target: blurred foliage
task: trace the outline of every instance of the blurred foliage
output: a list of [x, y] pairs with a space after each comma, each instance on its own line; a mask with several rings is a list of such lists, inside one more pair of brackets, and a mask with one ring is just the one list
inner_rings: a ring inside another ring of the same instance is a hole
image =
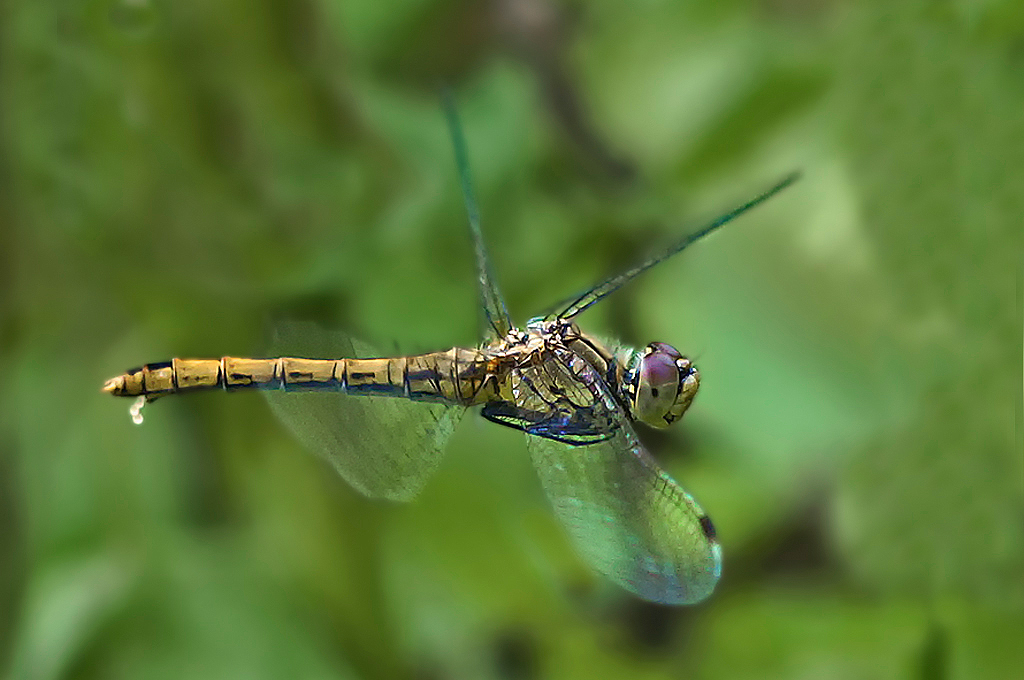
[[[0, 670], [11, 678], [954, 678], [1007, 678], [1020, 669], [1024, 622], [1024, 461], [1021, 416], [1024, 165], [1024, 11], [1013, 1], [876, 3], [491, 0], [184, 2], [5, 2], [0, 35]], [[436, 88], [444, 81], [457, 88], [491, 255], [511, 309], [520, 321], [642, 257], [797, 168], [805, 174], [797, 187], [587, 312], [585, 326], [635, 343], [663, 338], [696, 357], [704, 378], [702, 394], [682, 426], [647, 441], [716, 520], [727, 560], [719, 591], [700, 607], [669, 609], [637, 602], [580, 565], [548, 511], [518, 434], [467, 417], [423, 497], [403, 506], [367, 501], [287, 437], [258, 396], [213, 394], [161, 401], [138, 429], [99, 385], [128, 366], [171, 357], [258, 353], [270, 317], [306, 316], [412, 350], [474, 343], [477, 324], [472, 257]]]

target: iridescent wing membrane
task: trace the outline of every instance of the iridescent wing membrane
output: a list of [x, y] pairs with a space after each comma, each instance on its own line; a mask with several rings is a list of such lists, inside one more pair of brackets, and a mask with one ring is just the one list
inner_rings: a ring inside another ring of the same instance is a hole
[[[569, 320], [649, 269], [788, 186], [797, 177], [793, 174], [763, 194], [719, 218], [652, 259], [589, 289], [547, 320], [532, 321], [525, 333], [514, 328], [490, 270], [470, 180], [466, 146], [451, 98], [444, 100], [475, 253], [478, 285], [485, 323], [485, 345], [478, 350], [459, 348], [410, 357], [382, 358], [343, 333], [328, 333], [313, 324], [281, 324], [271, 347], [277, 359], [177, 359], [146, 365], [106, 381], [103, 390], [116, 396], [137, 398], [130, 411], [138, 423], [144, 404], [169, 394], [206, 389], [263, 388], [273, 411], [304, 445], [330, 462], [353, 487], [368, 496], [407, 501], [416, 495], [437, 466], [457, 422], [468, 405], [484, 404], [483, 415], [492, 421], [524, 431], [543, 488], [582, 556], [596, 569], [646, 600], [674, 604], [699, 602], [711, 592], [721, 573], [721, 555], [711, 522], [695, 502], [655, 462], [634, 433], [633, 418], [659, 427], [681, 416], [698, 386], [690, 362], [664, 343], [651, 343], [645, 352], [608, 354], [587, 343]], [[658, 385], [675, 389], [673, 403], [658, 401]], [[353, 397], [339, 397], [324, 390], [345, 391]]]
[[[340, 397], [330, 392], [291, 392], [273, 390], [263, 392], [275, 414], [304, 446], [329, 462], [355, 488], [367, 496], [399, 501], [410, 501], [420, 490], [439, 462], [449, 438], [465, 410], [461, 407], [440, 403], [413, 402], [405, 399]], [[275, 330], [272, 350], [275, 354], [306, 357], [364, 357], [381, 356], [342, 332], [329, 332], [312, 323], [282, 323]]]
[[[525, 430], [534, 465], [558, 518], [566, 527], [580, 554], [597, 570], [646, 600], [675, 604], [701, 601], [712, 591], [721, 571], [721, 553], [709, 521], [690, 496], [665, 474], [640, 443], [628, 419], [597, 372], [578, 357], [559, 356], [549, 352], [544, 361], [509, 378], [523, 383], [515, 388], [520, 401], [504, 413], [504, 423]], [[452, 100], [447, 96], [443, 99], [476, 255], [479, 290], [489, 334], [502, 338], [512, 327], [505, 302], [493, 280], [479, 224], [479, 215], [471, 188], [466, 145]], [[647, 267], [641, 268], [606, 292], [600, 287], [576, 301], [565, 318], [575, 315]], [[492, 420], [502, 422], [501, 415], [486, 407]]]
[[765, 192], [711, 221], [701, 228], [686, 235], [682, 240], [650, 259], [596, 285], [581, 294], [557, 313], [550, 316], [568, 321], [620, 288], [643, 272], [679, 253], [702, 238], [772, 197], [795, 182], [799, 177], [799, 173], [791, 173]]
[[547, 438], [531, 436], [527, 441], [539, 476], [556, 514], [569, 533], [579, 554], [596, 570], [645, 600], [667, 604], [687, 604], [701, 601], [711, 593], [721, 573], [721, 552], [709, 520], [693, 499], [651, 458], [628, 423], [623, 422], [610, 438], [594, 443], [572, 447]]
[[[525, 431], [532, 458], [546, 494], [581, 555], [592, 567], [644, 599], [669, 604], [697, 603], [711, 593], [721, 573], [721, 553], [710, 521], [693, 499], [652, 458], [635, 434], [629, 414], [613, 395], [619, 393], [586, 361], [564, 346], [542, 349], [511, 371], [515, 401], [487, 403], [482, 413], [493, 421]], [[266, 393], [274, 411], [306, 446], [328, 459], [355, 488], [370, 496], [406, 501], [415, 495], [435, 468], [464, 407], [387, 398], [342, 398], [329, 394], [296, 394], [279, 391]], [[488, 340], [502, 339], [513, 329], [506, 306], [490, 272], [471, 186], [465, 141], [451, 98], [445, 95], [444, 104], [476, 257], [478, 285]], [[708, 225], [653, 259], [591, 288], [550, 318], [569, 320], [643, 272], [793, 183], [795, 175]], [[344, 334], [327, 334], [310, 324], [281, 326], [273, 348], [280, 353], [310, 357], [371, 356]]]
[[484, 337], [503, 338], [513, 327], [505, 302], [494, 280], [486, 252], [480, 227], [479, 212], [472, 187], [466, 143], [454, 103], [449, 92], [445, 90], [442, 98], [446, 119], [453, 144], [457, 170], [463, 195], [476, 260], [478, 286], [485, 323]]
[[[543, 368], [551, 388], [563, 393], [585, 390], [589, 405], [580, 407], [562, 436], [551, 436], [549, 424], [527, 429], [527, 441], [536, 470], [558, 518], [568, 530], [578, 552], [597, 570], [644, 599], [669, 604], [698, 603], [710, 594], [721, 572], [721, 554], [709, 519], [690, 496], [660, 468], [640, 442], [626, 414], [613, 397], [611, 389], [589, 363], [566, 349], [550, 353]], [[536, 410], [536, 398], [523, 398], [529, 411]]]
[[711, 522], [693, 499], [661, 469], [640, 442], [626, 414], [607, 383], [589, 363], [566, 347], [553, 345], [527, 358], [509, 377], [515, 404], [490, 404], [484, 407], [484, 417], [525, 431], [533, 462], [556, 514], [570, 534], [577, 550], [593, 568], [644, 599], [669, 604], [698, 603], [710, 594], [721, 573], [721, 554]]
[[[438, 464], [448, 440], [465, 409], [447, 404], [431, 404], [391, 398], [363, 399], [343, 398], [323, 393], [302, 394], [271, 391], [265, 393], [274, 413], [306, 447], [331, 463], [353, 487], [368, 496], [401, 501], [408, 501], [417, 494]], [[475, 253], [478, 285], [485, 324], [484, 335], [491, 339], [503, 337], [513, 328], [503, 299], [493, 279], [484, 247], [477, 205], [472, 188], [466, 145], [453, 100], [448, 92], [443, 92], [443, 105], [454, 148], [455, 160]], [[271, 354], [307, 357], [372, 357], [381, 355], [343, 333], [326, 331], [312, 323], [283, 323], [276, 327], [271, 349]]]

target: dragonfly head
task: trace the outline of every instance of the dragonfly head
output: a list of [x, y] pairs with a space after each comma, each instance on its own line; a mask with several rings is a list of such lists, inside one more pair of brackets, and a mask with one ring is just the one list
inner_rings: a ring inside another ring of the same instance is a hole
[[691, 362], [673, 347], [665, 343], [653, 342], [638, 353], [636, 368], [628, 373], [627, 391], [633, 416], [637, 420], [656, 428], [666, 427], [682, 416], [692, 401], [699, 387], [699, 374]]

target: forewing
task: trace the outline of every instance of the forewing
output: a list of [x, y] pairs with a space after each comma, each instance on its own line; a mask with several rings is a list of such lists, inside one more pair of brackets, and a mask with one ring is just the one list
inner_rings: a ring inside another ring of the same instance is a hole
[[681, 252], [697, 241], [767, 200], [793, 183], [799, 178], [799, 173], [792, 173], [774, 186], [758, 196], [726, 213], [686, 236], [679, 242], [658, 255], [618, 275], [612, 277], [596, 285], [576, 298], [553, 316], [563, 319], [571, 319], [617, 290], [640, 274], [672, 256]]
[[484, 243], [480, 225], [479, 211], [472, 187], [467, 148], [463, 132], [453, 100], [447, 90], [443, 97], [443, 105], [453, 145], [457, 169], [467, 214], [477, 267], [478, 288], [486, 326], [485, 336], [502, 339], [512, 328], [512, 324], [503, 298], [494, 280]]
[[[345, 395], [332, 392], [288, 392], [273, 390], [264, 392], [274, 413], [308, 449], [327, 460], [355, 488], [367, 496], [406, 502], [416, 495], [439, 463], [448, 440], [465, 409], [457, 406], [409, 401], [401, 398]], [[275, 354], [308, 358], [329, 358], [381, 356], [344, 333], [326, 331], [313, 323], [283, 323], [276, 327], [272, 349]]]
[[609, 393], [607, 386], [589, 366], [572, 368], [595, 395], [594, 411], [597, 422], [610, 422], [614, 428], [606, 439], [576, 445], [548, 436], [529, 435], [527, 439], [535, 467], [556, 514], [569, 533], [579, 553], [594, 568], [643, 599], [666, 604], [692, 604], [709, 597], [721, 573], [721, 551], [710, 520], [696, 502], [652, 458]]

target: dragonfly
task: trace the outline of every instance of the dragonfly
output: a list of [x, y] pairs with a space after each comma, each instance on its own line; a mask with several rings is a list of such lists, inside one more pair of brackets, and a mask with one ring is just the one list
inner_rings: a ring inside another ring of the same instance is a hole
[[751, 200], [727, 212], [655, 256], [586, 290], [552, 314], [531, 319], [522, 329], [513, 324], [497, 285], [485, 250], [464, 135], [453, 103], [446, 97], [444, 107], [468, 219], [485, 330], [481, 345], [415, 355], [383, 357], [347, 334], [328, 331], [309, 323], [282, 323], [275, 332], [274, 349], [287, 348], [292, 354], [270, 358], [177, 359], [144, 365], [107, 381], [102, 390], [115, 396], [137, 398], [129, 410], [135, 423], [142, 423], [142, 406], [167, 395], [212, 389], [263, 389], [275, 414], [305, 446], [329, 461], [351, 486], [369, 497], [408, 502], [418, 493], [436, 467], [460, 417], [475, 406], [486, 420], [524, 432], [534, 467], [554, 511], [584, 562], [638, 597], [662, 604], [695, 604], [710, 596], [722, 574], [722, 551], [711, 520], [694, 499], [654, 459], [637, 435], [635, 424], [665, 429], [684, 415], [698, 391], [700, 376], [693, 362], [667, 343], [652, 342], [640, 350], [600, 339], [580, 329], [575, 318], [638, 276], [783, 190], [797, 179], [795, 172]]

